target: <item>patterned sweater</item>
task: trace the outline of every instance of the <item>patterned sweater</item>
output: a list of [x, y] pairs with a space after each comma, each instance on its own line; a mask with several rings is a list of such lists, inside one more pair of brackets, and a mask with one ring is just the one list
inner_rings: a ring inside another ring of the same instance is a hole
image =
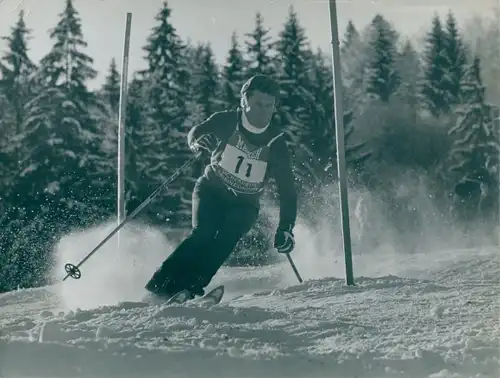
[[240, 108], [236, 110], [217, 112], [200, 124], [193, 127], [188, 134], [188, 143], [190, 147], [196, 139], [206, 134], [213, 134], [217, 139], [218, 143], [211, 155], [210, 162], [206, 167], [200, 180], [208, 185], [230, 193], [243, 201], [259, 206], [261, 196], [265, 186], [271, 176], [275, 179], [280, 200], [280, 228], [293, 228], [295, 224], [297, 215], [297, 197], [289, 152], [282, 133], [272, 124], [262, 133], [252, 133], [243, 127], [241, 118], [242, 112]]

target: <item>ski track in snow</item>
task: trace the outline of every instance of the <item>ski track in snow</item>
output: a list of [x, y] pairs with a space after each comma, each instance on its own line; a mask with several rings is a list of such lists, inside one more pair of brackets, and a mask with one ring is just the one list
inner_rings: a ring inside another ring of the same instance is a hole
[[[273, 272], [287, 266], [249, 269], [224, 267], [215, 283], [225, 283], [227, 291], [223, 302], [211, 308], [126, 302], [87, 310], [62, 311], [54, 288], [43, 288], [6, 293], [0, 296], [0, 374], [3, 378], [26, 377], [123, 377], [270, 377], [376, 377], [479, 378], [500, 376], [499, 276], [500, 266], [497, 249], [478, 251], [453, 251], [425, 264], [426, 268], [407, 276], [356, 277], [356, 287], [347, 287], [342, 279], [325, 277], [290, 286], [274, 289]], [[422, 265], [422, 257], [406, 256], [407, 269]]]

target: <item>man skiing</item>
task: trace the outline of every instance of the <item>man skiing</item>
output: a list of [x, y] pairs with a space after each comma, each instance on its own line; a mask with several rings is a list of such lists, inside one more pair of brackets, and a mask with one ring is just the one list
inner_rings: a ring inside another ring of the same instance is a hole
[[192, 231], [168, 257], [146, 285], [147, 290], [158, 295], [169, 297], [184, 289], [189, 290], [191, 298], [204, 295], [204, 289], [232, 252], [240, 239], [251, 229], [258, 217], [261, 193], [270, 177], [274, 177], [280, 198], [280, 217], [274, 239], [274, 247], [281, 253], [290, 253], [295, 245], [293, 230], [297, 214], [297, 197], [289, 152], [283, 134], [272, 121], [279, 97], [279, 86], [275, 81], [265, 75], [254, 75], [242, 86], [240, 106], [235, 110], [216, 112], [203, 122], [193, 127], [188, 134], [188, 145], [194, 153], [209, 152], [210, 160], [203, 174], [196, 182], [192, 196]]

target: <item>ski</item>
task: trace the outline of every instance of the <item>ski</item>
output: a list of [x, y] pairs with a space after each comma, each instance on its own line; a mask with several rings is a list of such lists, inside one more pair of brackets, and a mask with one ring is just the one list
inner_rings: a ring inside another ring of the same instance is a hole
[[204, 306], [209, 306], [218, 304], [222, 300], [224, 292], [224, 285], [219, 285], [201, 297], [197, 298], [191, 299], [191, 293], [187, 290], [182, 290], [168, 299], [165, 305], [178, 305], [183, 304], [188, 302], [191, 303]]
[[195, 299], [196, 303], [200, 303], [202, 305], [215, 305], [221, 302], [222, 298], [223, 298], [224, 292], [225, 289], [223, 285], [219, 285], [207, 293], [202, 297], [197, 299]]

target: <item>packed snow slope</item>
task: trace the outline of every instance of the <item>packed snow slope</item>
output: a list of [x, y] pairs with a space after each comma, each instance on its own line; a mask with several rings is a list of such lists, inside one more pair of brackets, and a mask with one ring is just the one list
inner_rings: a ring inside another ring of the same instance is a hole
[[[201, 308], [190, 305], [167, 307], [162, 304], [148, 304], [142, 287], [154, 268], [164, 257], [168, 243], [152, 230], [145, 235], [122, 235], [120, 253], [113, 253], [117, 242], [112, 242], [82, 267], [83, 278], [44, 288], [7, 293], [0, 296], [0, 376], [4, 378], [25, 377], [118, 377], [123, 378], [138, 377], [326, 377], [496, 377], [500, 376], [499, 276], [500, 270], [499, 251], [494, 248], [432, 252], [409, 255], [380, 250], [376, 253], [354, 256], [356, 286], [349, 287], [344, 284], [343, 259], [341, 253], [314, 256], [299, 245], [294, 259], [306, 282], [298, 284], [286, 260], [273, 266], [252, 268], [223, 268], [213, 284], [225, 283], [226, 294], [222, 303], [211, 308]], [[64, 261], [78, 262], [110, 229], [103, 229], [71, 236], [62, 241], [56, 259], [58, 273], [62, 278]]]

